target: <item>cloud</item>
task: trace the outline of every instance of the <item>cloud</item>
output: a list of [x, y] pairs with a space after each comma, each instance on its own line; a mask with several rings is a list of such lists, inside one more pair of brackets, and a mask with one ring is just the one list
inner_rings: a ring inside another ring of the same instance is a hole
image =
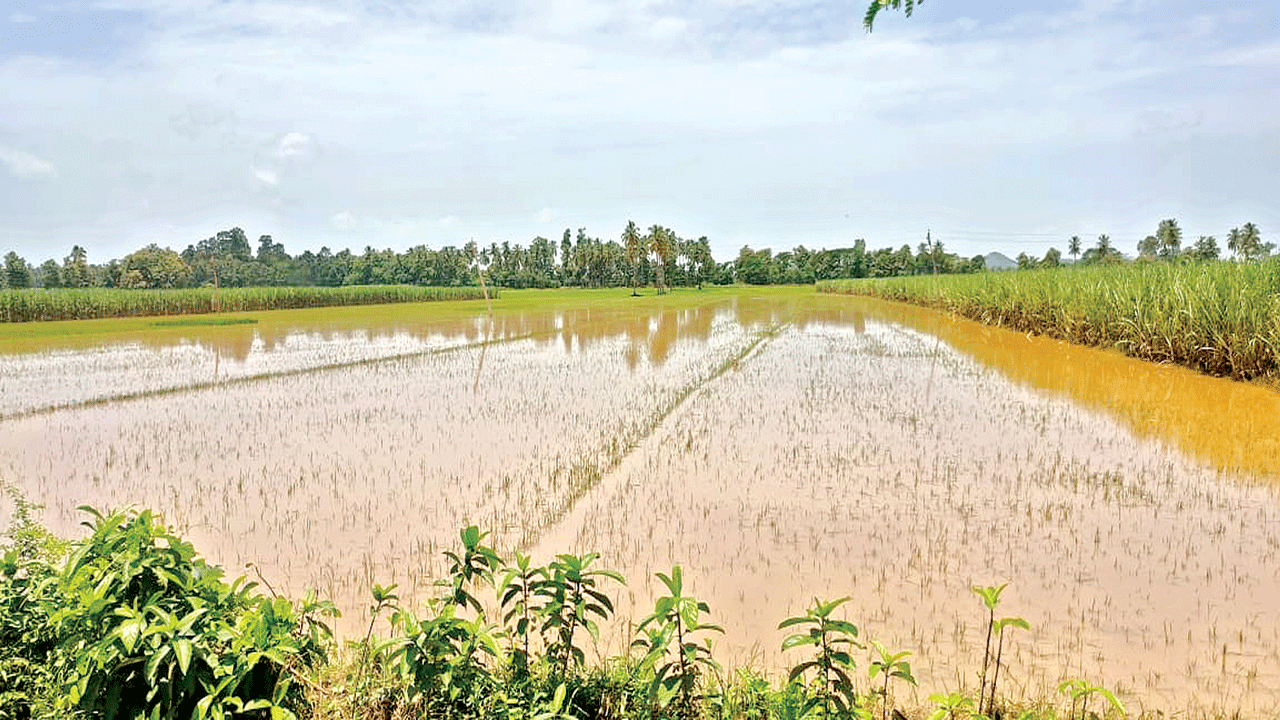
[[255, 178], [263, 184], [268, 186], [275, 187], [279, 185], [279, 177], [277, 172], [273, 170], [265, 168], [252, 167], [251, 170]]
[[56, 176], [56, 170], [53, 164], [27, 152], [0, 145], [0, 164], [3, 164], [10, 173], [18, 177]]
[[20, 12], [14, 12], [8, 18], [11, 23], [32, 23], [37, 21], [36, 17], [32, 15]]
[[304, 158], [310, 157], [314, 152], [315, 142], [309, 135], [297, 132], [288, 132], [276, 144], [272, 153], [277, 159]]
[[[94, 237], [137, 237], [132, 228], [165, 221], [201, 237], [231, 224], [273, 234], [297, 252], [358, 228], [361, 243], [454, 244], [471, 237], [525, 242], [554, 222], [613, 236], [629, 217], [711, 238], [717, 257], [732, 257], [743, 244], [833, 246], [863, 235], [869, 244], [915, 242], [916, 225], [945, 220], [957, 227], [1013, 231], [1070, 224], [1069, 213], [1104, 219], [1126, 187], [1141, 187], [1155, 201], [1185, 195], [1190, 177], [1263, 208], [1273, 153], [1238, 148], [1276, 148], [1273, 118], [1280, 109], [1271, 79], [1280, 68], [1280, 43], [1255, 29], [1275, 26], [1276, 10], [1189, 6], [1188, 12], [1163, 12], [1125, 0], [1069, 0], [1044, 9], [925, 3], [910, 21], [895, 13], [873, 34], [862, 33], [858, 8], [833, 0], [425, 0], [421, 3], [327, 3], [320, 9], [284, 0], [103, 0], [145, 18], [108, 64], [52, 51], [0, 59], [0, 216], [52, 241], [90, 228]], [[1178, 165], [1164, 163], [1173, 142], [1203, 143], [1183, 153]], [[57, 186], [13, 179], [57, 175]], [[137, 197], [150, 198], [151, 209], [135, 211]], [[55, 164], [15, 148], [50, 153]]]
[[359, 221], [356, 215], [352, 211], [344, 210], [330, 216], [329, 223], [332, 227], [342, 231], [352, 231], [359, 225]]

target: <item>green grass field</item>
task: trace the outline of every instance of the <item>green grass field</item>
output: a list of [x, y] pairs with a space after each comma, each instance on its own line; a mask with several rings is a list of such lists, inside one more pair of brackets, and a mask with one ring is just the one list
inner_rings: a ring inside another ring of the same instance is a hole
[[1280, 368], [1280, 257], [1257, 263], [1228, 262], [1187, 264], [1145, 263], [1121, 266], [981, 273], [974, 275], [919, 276], [863, 280], [841, 280], [818, 283], [819, 291], [873, 296], [937, 308], [988, 324], [1048, 336], [1083, 345], [1113, 348], [1140, 359], [1182, 365], [1208, 374], [1239, 379], [1271, 378]]

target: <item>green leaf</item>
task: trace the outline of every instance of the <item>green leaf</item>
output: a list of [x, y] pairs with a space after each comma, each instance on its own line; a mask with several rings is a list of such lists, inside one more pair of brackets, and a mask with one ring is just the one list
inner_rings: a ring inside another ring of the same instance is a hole
[[809, 635], [805, 634], [794, 634], [784, 639], [781, 649], [783, 651], [802, 645], [817, 645], [816, 639]]
[[145, 627], [145, 620], [140, 617], [136, 617], [125, 621], [118, 627], [117, 631], [123, 645], [126, 654], [132, 654], [142, 632]]
[[188, 640], [184, 638], [173, 640], [172, 645], [173, 651], [177, 659], [180, 671], [185, 675], [188, 671], [193, 651], [193, 644]]

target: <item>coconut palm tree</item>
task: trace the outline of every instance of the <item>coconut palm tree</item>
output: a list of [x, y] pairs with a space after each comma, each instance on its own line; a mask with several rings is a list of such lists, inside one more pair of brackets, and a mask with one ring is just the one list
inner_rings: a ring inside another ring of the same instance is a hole
[[1262, 243], [1258, 227], [1254, 223], [1248, 222], [1241, 228], [1243, 244], [1246, 249], [1246, 253], [1247, 259], [1254, 259], [1268, 254], [1272, 246], [1266, 246]]
[[1232, 228], [1228, 234], [1228, 249], [1238, 258], [1243, 257], [1243, 234], [1239, 228]]
[[1158, 253], [1162, 258], [1169, 259], [1176, 257], [1181, 250], [1182, 232], [1175, 219], [1167, 219], [1160, 222], [1155, 236], [1158, 244]]
[[633, 291], [632, 296], [638, 296], [638, 280], [640, 264], [645, 254], [645, 242], [639, 233], [637, 227], [633, 221], [628, 221], [627, 225], [622, 234], [622, 242], [627, 260], [631, 267], [631, 286]]
[[1077, 236], [1072, 236], [1069, 241], [1068, 246], [1068, 253], [1073, 257], [1073, 263], [1077, 259], [1081, 252], [1081, 239]]
[[656, 286], [659, 294], [665, 293], [665, 264], [674, 252], [673, 233], [669, 230], [659, 225], [655, 225], [650, 228], [646, 241], [648, 251], [657, 256]]
[[1099, 234], [1096, 247], [1098, 251], [1099, 259], [1104, 261], [1113, 255], [1116, 251], [1112, 246], [1108, 234]]

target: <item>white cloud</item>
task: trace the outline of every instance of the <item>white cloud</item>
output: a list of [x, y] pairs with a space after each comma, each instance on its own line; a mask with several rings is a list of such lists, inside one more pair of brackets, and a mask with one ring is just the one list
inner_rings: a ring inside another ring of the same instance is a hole
[[56, 170], [53, 164], [27, 152], [0, 145], [0, 164], [4, 165], [10, 173], [18, 177], [52, 176], [56, 175]]
[[272, 154], [278, 159], [299, 158], [305, 158], [311, 156], [314, 150], [314, 140], [308, 135], [297, 132], [288, 132], [276, 144]]
[[266, 168], [252, 167], [251, 169], [255, 178], [263, 184], [268, 186], [275, 187], [279, 185], [279, 176], [276, 171]]
[[11, 23], [33, 23], [38, 19], [34, 16], [26, 13], [18, 12], [14, 12], [8, 18]]
[[[743, 244], [831, 246], [860, 237], [899, 245], [932, 216], [963, 228], [1014, 231], [1069, 224], [1068, 212], [1105, 219], [1127, 187], [1141, 188], [1154, 202], [1186, 196], [1191, 176], [1258, 207], [1273, 207], [1265, 196], [1280, 100], [1270, 79], [1280, 67], [1280, 47], [1274, 39], [1232, 34], [1265, 25], [1265, 8], [1242, 21], [1205, 5], [1196, 16], [1141, 10], [1127, 0], [1089, 0], [1040, 11], [963, 9], [980, 20], [959, 18], [942, 3], [864, 34], [855, 11], [844, 25], [825, 15], [838, 5], [808, 0], [555, 0], [500, 3], [441, 0], [367, 8], [346, 1], [320, 10], [277, 0], [263, 6], [241, 0], [106, 0], [113, 7], [141, 11], [151, 22], [119, 52], [122, 62], [95, 64], [51, 56], [0, 59], [0, 215], [56, 239], [93, 227], [95, 237], [136, 237], [133, 227], [166, 222], [200, 237], [232, 224], [277, 236], [294, 253], [356, 228], [363, 243], [456, 244], [469, 238], [526, 242], [554, 222], [614, 237], [628, 218], [710, 237], [718, 258], [732, 257]], [[58, 176], [58, 191], [10, 177]], [[15, 148], [54, 152], [58, 165]], [[136, 197], [151, 198], [151, 209], [134, 211]], [[1203, 142], [1197, 151], [1168, 145]]]
[[352, 231], [358, 226], [359, 221], [356, 215], [350, 211], [344, 210], [330, 216], [329, 221], [330, 225], [338, 230], [347, 231]]

